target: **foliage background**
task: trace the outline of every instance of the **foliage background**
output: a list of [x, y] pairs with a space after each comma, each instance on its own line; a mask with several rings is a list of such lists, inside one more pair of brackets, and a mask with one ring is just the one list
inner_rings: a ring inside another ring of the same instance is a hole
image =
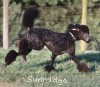
[[[10, 0], [9, 5], [9, 26], [10, 46], [14, 43], [16, 39], [20, 38], [21, 34], [25, 31], [24, 30], [22, 27], [22, 17], [24, 12], [26, 8], [36, 5], [40, 11], [40, 16], [36, 19], [34, 27], [40, 27], [44, 28], [51, 29], [58, 32], [63, 32], [65, 31], [68, 24], [73, 23], [80, 23], [81, 21], [81, 8], [82, 10], [81, 4], [82, 6], [81, 0]], [[99, 40], [100, 34], [99, 36], [100, 30], [100, 0], [88, 0], [88, 25], [90, 29], [90, 33], [92, 37], [92, 41], [89, 44], [87, 48], [88, 50], [92, 49], [93, 50], [100, 50], [100, 38]], [[0, 46], [2, 46], [2, 0], [0, 0]]]
[[[45, 65], [49, 62], [51, 54], [49, 50], [45, 48], [40, 51], [34, 51], [30, 53], [27, 57], [27, 62], [24, 62], [21, 56], [17, 57], [16, 62], [12, 63], [9, 67], [7, 67], [6, 73], [2, 65], [4, 64], [4, 59], [7, 53], [12, 49], [17, 50], [19, 50], [12, 46], [14, 44], [15, 40], [21, 37], [21, 36], [25, 31], [22, 27], [21, 22], [22, 24], [22, 17], [25, 10], [27, 8], [31, 6], [36, 5], [40, 11], [40, 16], [35, 20], [35, 24], [34, 27], [41, 27], [51, 29], [58, 32], [64, 32], [66, 31], [66, 27], [71, 23], [80, 23], [81, 21], [81, 11], [82, 7], [81, 0], [10, 0], [9, 7], [9, 27], [10, 33], [9, 31], [10, 39], [10, 46], [12, 47], [6, 50], [2, 48], [0, 48], [0, 87], [5, 87], [5, 85], [9, 86], [10, 87], [100, 87], [100, 52], [97, 52], [93, 51], [93, 53], [85, 53], [83, 54], [79, 52], [77, 52], [79, 60], [82, 62], [85, 62], [88, 66], [90, 70], [90, 72], [86, 74], [78, 72], [77, 68], [74, 62], [70, 60], [69, 56], [65, 54], [61, 56], [58, 56], [54, 66], [55, 66], [56, 70], [49, 73], [45, 72], [44, 69]], [[88, 25], [90, 29], [90, 35], [92, 36], [92, 40], [89, 44], [87, 48], [87, 50], [98, 50], [100, 51], [100, 6], [100, 0], [88, 0]], [[47, 77], [45, 78], [53, 77], [57, 77], [61, 79], [66, 78], [68, 82], [67, 84], [63, 84], [59, 85], [58, 83], [53, 83], [47, 82], [41, 83], [31, 82], [27, 82], [28, 78], [28, 76], [34, 76], [34, 78], [39, 77]], [[4, 0], [0, 0], [0, 46], [2, 46], [2, 1]], [[79, 47], [78, 45], [77, 48]]]

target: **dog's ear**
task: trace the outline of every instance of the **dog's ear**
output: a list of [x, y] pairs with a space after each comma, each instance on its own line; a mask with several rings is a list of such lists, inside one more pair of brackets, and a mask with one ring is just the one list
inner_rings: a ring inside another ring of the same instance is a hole
[[89, 34], [89, 29], [87, 25], [80, 25], [80, 29], [84, 32]]
[[69, 24], [67, 28], [69, 30], [70, 30], [76, 27], [75, 26], [74, 24]]

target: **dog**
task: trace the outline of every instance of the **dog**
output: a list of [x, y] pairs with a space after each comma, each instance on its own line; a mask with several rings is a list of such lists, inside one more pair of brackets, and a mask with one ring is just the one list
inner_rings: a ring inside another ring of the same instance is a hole
[[7, 55], [5, 59], [5, 66], [9, 65], [10, 64], [14, 61], [15, 61], [16, 57], [22, 55], [24, 60], [26, 61], [26, 57], [32, 50], [32, 49], [36, 50], [40, 50], [44, 48], [45, 45], [52, 53], [51, 61], [50, 64], [49, 64], [44, 68], [49, 72], [53, 69], [54, 69], [53, 65], [54, 65], [55, 58], [59, 55], [66, 53], [68, 53], [73, 61], [77, 64], [77, 66], [78, 70], [84, 72], [88, 72], [88, 68], [84, 63], [80, 63], [80, 62], [76, 56], [75, 53], [75, 42], [79, 40], [83, 40], [88, 43], [91, 40], [89, 34], [89, 30], [87, 26], [86, 25], [82, 25], [76, 24], [78, 25], [71, 25], [73, 24], [69, 25], [68, 30], [66, 33], [58, 33], [47, 29], [39, 28], [30, 28], [29, 30], [23, 37], [20, 41], [19, 44], [19, 51], [17, 52], [13, 50], [10, 51]]
[[[50, 63], [47, 66], [46, 64], [45, 70], [49, 72], [50, 72], [50, 71], [55, 69], [54, 66], [55, 59], [58, 55], [62, 55], [63, 54], [68, 53], [72, 60], [76, 63], [77, 67], [80, 72], [88, 72], [88, 67], [85, 63], [81, 63], [75, 54], [75, 42], [79, 40], [83, 40], [87, 43], [88, 43], [92, 40], [91, 39], [89, 35], [89, 30], [88, 26], [84, 25], [77, 24], [73, 25], [75, 24], [70, 24], [68, 27], [67, 31], [64, 33], [60, 33], [52, 31], [48, 29], [40, 28], [32, 28], [32, 25], [29, 25], [32, 23], [28, 23], [28, 18], [27, 21], [25, 21], [27, 10], [26, 13], [24, 15], [24, 21], [23, 25], [27, 28], [27, 31], [25, 35], [24, 34], [22, 38], [19, 42], [19, 47], [18, 45], [19, 51], [17, 52], [14, 50], [10, 50], [12, 51], [8, 52], [7, 56], [5, 58], [5, 62], [4, 66], [7, 67], [7, 65], [9, 65], [13, 62], [15, 61], [17, 56], [21, 56], [21, 54], [23, 58], [26, 62], [26, 57], [33, 49], [36, 50], [40, 51], [40, 50], [44, 48], [45, 45], [50, 51], [51, 51], [52, 55]], [[37, 10], [36, 8], [35, 10]], [[33, 12], [34, 14], [34, 11]]]

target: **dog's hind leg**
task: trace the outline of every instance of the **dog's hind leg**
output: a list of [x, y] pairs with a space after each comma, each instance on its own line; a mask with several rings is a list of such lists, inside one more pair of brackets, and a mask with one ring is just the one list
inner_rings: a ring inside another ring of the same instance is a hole
[[30, 53], [32, 49], [31, 46], [29, 46], [27, 39], [23, 38], [24, 39], [18, 40], [16, 41], [16, 45], [19, 49], [19, 55], [22, 55], [22, 57], [26, 62], [26, 57], [28, 54], [29, 53]]
[[[27, 53], [23, 54], [22, 55], [23, 60], [24, 58], [24, 61], [27, 61], [26, 57], [32, 50], [33, 49], [28, 49]], [[20, 55], [21, 55], [21, 54], [20, 53]]]
[[32, 49], [30, 48], [28, 48], [28, 44], [27, 40], [24, 39], [20, 40], [19, 44], [18, 48], [19, 46], [19, 51], [17, 52], [14, 50], [9, 51], [5, 58], [5, 64], [3, 65], [6, 69], [7, 65], [9, 65], [16, 60], [16, 57], [19, 56], [23, 55], [23, 59], [26, 60], [26, 56], [27, 56], [29, 52], [31, 52]]
[[51, 72], [49, 71], [54, 70], [54, 65], [53, 67], [55, 60], [55, 58], [58, 56], [53, 53], [52, 54], [51, 61], [50, 62], [45, 68], [46, 71]]
[[19, 54], [23, 56], [22, 57], [26, 62], [26, 57], [32, 50], [31, 46], [30, 48], [28, 42], [26, 39], [22, 39], [21, 41], [20, 39], [19, 48]]

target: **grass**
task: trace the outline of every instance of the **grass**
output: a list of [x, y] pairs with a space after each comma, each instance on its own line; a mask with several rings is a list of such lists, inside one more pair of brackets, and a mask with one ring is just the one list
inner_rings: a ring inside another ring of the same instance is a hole
[[79, 72], [78, 71], [76, 66], [74, 62], [70, 60], [69, 56], [66, 54], [62, 55], [57, 57], [56, 60], [55, 66], [56, 70], [51, 72], [52, 73], [48, 73], [45, 71], [44, 70], [45, 65], [49, 62], [51, 54], [49, 50], [46, 49], [46, 48], [40, 51], [35, 51], [33, 50], [27, 57], [27, 62], [23, 61], [24, 60], [20, 57], [17, 57], [16, 61], [9, 66], [7, 67], [6, 71], [4, 70], [2, 64], [3, 66], [4, 58], [7, 53], [10, 49], [14, 49], [15, 48], [10, 48], [9, 50], [5, 50], [1, 48], [0, 51], [0, 87], [4, 87], [5, 83], [7, 86], [8, 87], [100, 87], [100, 53], [87, 53], [83, 54], [79, 53], [77, 55], [81, 62], [85, 62], [89, 67], [90, 68], [90, 72], [86, 74]]

